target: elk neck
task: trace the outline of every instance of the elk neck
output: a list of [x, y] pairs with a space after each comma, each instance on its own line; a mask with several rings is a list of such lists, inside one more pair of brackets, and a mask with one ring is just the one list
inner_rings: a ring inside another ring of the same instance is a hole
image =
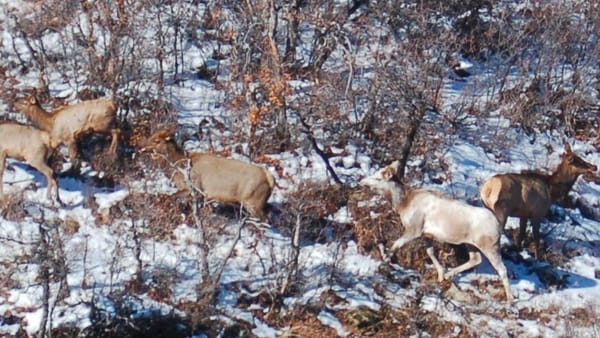
[[38, 105], [29, 105], [22, 108], [21, 111], [35, 126], [45, 131], [49, 132], [52, 130], [54, 123], [54, 115], [48, 112], [43, 109]]
[[572, 169], [567, 162], [563, 161], [558, 167], [549, 177], [548, 181], [550, 188], [552, 201], [556, 201], [560, 200], [566, 196], [570, 190], [580, 174], [580, 173]]
[[389, 181], [387, 186], [384, 192], [384, 197], [390, 201], [394, 209], [397, 209], [400, 205], [402, 201], [403, 197], [403, 190], [401, 186], [397, 182]]
[[184, 168], [187, 164], [186, 158], [188, 158], [182, 149], [181, 149], [175, 144], [170, 142], [166, 144], [165, 151], [158, 152], [157, 151], [153, 157], [157, 160], [162, 167], [166, 169], [172, 170], [174, 165], [180, 168]]

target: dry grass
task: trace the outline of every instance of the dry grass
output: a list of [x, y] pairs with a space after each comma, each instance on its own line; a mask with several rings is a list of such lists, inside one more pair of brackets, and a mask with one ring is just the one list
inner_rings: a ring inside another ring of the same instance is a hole
[[5, 192], [0, 200], [0, 216], [8, 220], [12, 221], [16, 221], [23, 220], [27, 215], [25, 207], [25, 202], [22, 191], [17, 192]]
[[291, 232], [299, 219], [302, 225], [301, 238], [303, 240], [322, 242], [329, 240], [325, 233], [325, 229], [330, 226], [334, 226], [335, 238], [342, 236], [345, 229], [345, 225], [333, 224], [327, 218], [336, 212], [347, 203], [347, 198], [348, 192], [345, 188], [323, 182], [313, 182], [309, 181], [300, 183], [297, 188], [286, 196], [286, 203], [281, 209], [286, 211], [281, 215], [281, 219], [278, 225], [285, 231]]
[[318, 314], [308, 309], [300, 309], [289, 316], [290, 320], [283, 323], [285, 326], [290, 328], [282, 333], [282, 338], [308, 337], [319, 338], [334, 337], [338, 336], [336, 331], [332, 328], [325, 325], [317, 318]]
[[340, 320], [344, 325], [344, 329], [350, 332], [352, 337], [379, 337], [383, 338], [394, 337], [398, 337], [421, 336], [425, 334], [432, 337], [473, 337], [467, 326], [444, 320], [436, 313], [420, 309], [416, 303], [414, 303], [403, 309], [393, 309], [384, 305], [378, 312], [365, 307], [359, 307], [354, 309], [341, 311], [336, 314]]
[[353, 228], [353, 232], [358, 245], [362, 252], [377, 258], [382, 258], [377, 245], [381, 244], [388, 248], [397, 239], [402, 235], [402, 228], [400, 219], [397, 213], [393, 210], [390, 202], [380, 198], [378, 194], [367, 188], [360, 188], [354, 192], [349, 196], [348, 209], [354, 221]]
[[172, 195], [165, 194], [131, 193], [124, 200], [120, 201], [111, 207], [108, 219], [103, 222], [109, 224], [119, 219], [126, 219], [133, 218], [134, 222], [143, 219], [146, 223], [146, 234], [150, 237], [159, 240], [174, 239], [173, 229], [180, 224], [193, 224], [193, 216], [191, 211], [191, 207], [187, 199], [179, 198]]

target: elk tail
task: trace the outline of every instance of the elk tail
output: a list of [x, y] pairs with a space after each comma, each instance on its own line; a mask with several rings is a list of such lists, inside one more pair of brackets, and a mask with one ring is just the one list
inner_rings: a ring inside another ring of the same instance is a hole
[[498, 189], [494, 189], [498, 186], [495, 184], [495, 179], [491, 178], [484, 183], [480, 190], [480, 197], [483, 203], [488, 209], [493, 210], [498, 198], [499, 193]]
[[[266, 168], [262, 168], [266, 177], [268, 185], [272, 190], [276, 185], [276, 183], [273, 176]], [[279, 187], [278, 184], [277, 186]]]

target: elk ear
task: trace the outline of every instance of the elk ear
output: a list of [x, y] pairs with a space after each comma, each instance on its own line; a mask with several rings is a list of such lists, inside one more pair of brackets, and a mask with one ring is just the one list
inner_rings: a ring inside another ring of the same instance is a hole
[[382, 172], [382, 176], [384, 179], [388, 181], [392, 179], [395, 174], [397, 173], [399, 165], [399, 161], [395, 161], [388, 165]]
[[168, 141], [172, 138], [176, 130], [176, 127], [172, 126], [169, 127], [166, 127], [156, 132], [156, 133], [150, 138], [159, 140], [157, 139]]
[[565, 142], [565, 153], [570, 154], [572, 153], [572, 151], [571, 147], [569, 143]]
[[396, 160], [392, 162], [388, 167], [390, 171], [392, 176], [397, 174], [400, 166], [400, 161]]

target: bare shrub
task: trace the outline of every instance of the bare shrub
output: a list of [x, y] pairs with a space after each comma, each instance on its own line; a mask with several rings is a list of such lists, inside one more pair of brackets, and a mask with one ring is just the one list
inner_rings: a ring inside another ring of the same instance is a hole
[[587, 302], [581, 307], [575, 308], [569, 311], [565, 319], [566, 331], [573, 330], [576, 336], [579, 332], [578, 332], [580, 328], [591, 328], [594, 335], [600, 334], [600, 326], [594, 318], [597, 318], [600, 313], [600, 306], [597, 302], [597, 300], [592, 300]]
[[[109, 312], [102, 306], [93, 301], [89, 305], [91, 312], [90, 318], [91, 325], [82, 330], [66, 328], [57, 331], [56, 334], [64, 332], [69, 332], [67, 336], [104, 337], [108, 338], [127, 337], [170, 337], [177, 338], [189, 337], [192, 332], [187, 319], [174, 312], [164, 314], [158, 313], [145, 313], [142, 315], [136, 311], [136, 303], [137, 299], [129, 295], [115, 293], [106, 297], [114, 306], [114, 311]], [[73, 330], [78, 334], [74, 334], [68, 330]]]
[[[47, 331], [51, 331], [53, 327], [53, 314], [58, 302], [64, 299], [70, 295], [70, 289], [67, 280], [69, 267], [67, 263], [67, 255], [65, 254], [63, 240], [60, 229], [60, 225], [56, 220], [48, 219], [44, 219], [42, 211], [42, 218], [38, 219], [39, 240], [34, 250], [33, 259], [39, 262], [39, 269], [37, 279], [39, 282], [42, 290], [41, 303], [41, 309], [42, 313], [40, 323], [39, 336], [44, 337]], [[58, 284], [58, 291], [54, 294], [51, 285]]]
[[166, 194], [130, 193], [127, 197], [110, 208], [110, 216], [113, 220], [120, 219], [126, 219], [130, 217], [143, 220], [146, 224], [145, 236], [158, 240], [174, 239], [173, 229], [180, 224], [192, 224], [193, 220], [190, 214], [191, 208], [188, 201], [185, 199]]
[[[198, 17], [204, 12], [191, 2], [170, 2], [160, 1], [152, 3], [113, 1], [99, 1], [92, 3], [83, 3], [75, 1], [53, 1], [34, 3], [11, 8], [11, 18], [7, 22], [6, 28], [13, 38], [12, 48], [8, 53], [16, 59], [18, 64], [10, 66], [39, 80], [38, 85], [47, 93], [52, 86], [52, 75], [57, 74], [81, 99], [89, 93], [101, 91], [114, 98], [122, 109], [121, 119], [126, 119], [131, 112], [138, 113], [139, 103], [160, 107], [151, 103], [158, 97], [170, 97], [164, 90], [169, 78], [178, 81], [186, 69], [183, 50], [184, 41], [188, 41], [192, 33], [197, 34], [196, 28]], [[6, 75], [6, 82], [14, 84], [23, 81], [14, 71]], [[57, 43], [48, 43], [49, 39]], [[149, 26], [148, 22], [156, 23]]]
[[388, 306], [383, 306], [378, 312], [366, 307], [359, 307], [352, 309], [340, 311], [335, 315], [345, 324], [344, 328], [349, 331], [354, 335], [362, 337], [389, 337], [392, 332], [394, 336], [398, 336], [405, 337], [425, 334], [435, 337], [471, 337], [472, 333], [467, 326], [444, 320], [437, 312], [424, 310], [420, 306], [420, 299], [418, 298], [413, 301], [408, 303], [406, 307], [402, 309], [394, 309]]
[[[281, 208], [285, 210], [280, 221], [282, 228], [291, 234], [298, 219], [301, 224], [301, 239], [310, 241], [325, 242], [332, 240], [337, 240], [341, 230], [343, 230], [343, 226], [335, 224], [327, 218], [334, 214], [343, 206], [347, 203], [348, 189], [341, 186], [317, 181], [309, 181], [305, 182], [301, 182], [294, 191], [289, 192], [286, 196], [286, 204]], [[333, 229], [333, 238], [329, 235]]]
[[235, 321], [230, 318], [225, 319], [221, 316], [215, 316], [214, 309], [197, 302], [182, 302], [176, 306], [181, 311], [185, 313], [187, 317], [186, 320], [192, 329], [196, 334], [201, 333], [207, 334], [210, 337], [215, 337], [219, 336], [228, 337], [242, 337], [252, 330], [252, 325], [240, 320]]
[[[509, 8], [498, 6], [498, 12], [509, 20], [504, 23], [498, 22], [506, 45], [497, 51], [496, 57], [504, 61], [497, 66], [505, 69], [498, 71], [500, 85], [497, 92], [500, 96], [499, 104], [503, 101], [506, 109], [502, 109], [502, 115], [510, 119], [513, 123], [512, 127], [521, 128], [534, 138], [537, 131], [556, 130], [567, 135], [583, 134], [578, 132], [577, 121], [583, 121], [590, 117], [590, 124], [598, 124], [598, 119], [588, 114], [591, 106], [588, 99], [598, 94], [590, 90], [598, 83], [597, 58], [599, 45], [595, 43], [587, 43], [589, 36], [595, 34], [597, 26], [594, 22], [595, 11], [590, 11], [589, 3], [579, 2], [577, 3], [546, 3], [533, 7], [525, 7], [514, 16]], [[516, 80], [507, 67], [518, 70], [520, 75]], [[588, 19], [575, 20], [572, 18], [584, 16]], [[587, 13], [593, 13], [592, 17], [587, 17]]]
[[[23, 197], [23, 191], [6, 193], [5, 193], [0, 200], [0, 216], [8, 220], [13, 221], [23, 220], [28, 214], [27, 214], [25, 206], [27, 202]], [[1, 181], [0, 184], [4, 184]]]
[[155, 271], [151, 274], [146, 282], [147, 284], [147, 291], [148, 296], [158, 302], [166, 303], [170, 303], [173, 298], [173, 287], [177, 282], [181, 280], [181, 275], [174, 269], [164, 270], [166, 269], [160, 269]]
[[317, 317], [318, 313], [315, 309], [307, 308], [295, 309], [291, 315], [283, 316], [282, 320], [278, 327], [286, 328], [281, 336], [282, 338], [305, 337], [333, 337], [337, 336], [336, 330], [329, 326], [324, 325]]
[[354, 192], [349, 196], [348, 209], [354, 221], [353, 226], [353, 231], [358, 245], [362, 252], [381, 259], [381, 253], [378, 246], [390, 247], [391, 243], [400, 237], [402, 232], [402, 228], [400, 219], [398, 215], [393, 209], [390, 202], [382, 199], [377, 200], [378, 194], [370, 189], [361, 187]]

